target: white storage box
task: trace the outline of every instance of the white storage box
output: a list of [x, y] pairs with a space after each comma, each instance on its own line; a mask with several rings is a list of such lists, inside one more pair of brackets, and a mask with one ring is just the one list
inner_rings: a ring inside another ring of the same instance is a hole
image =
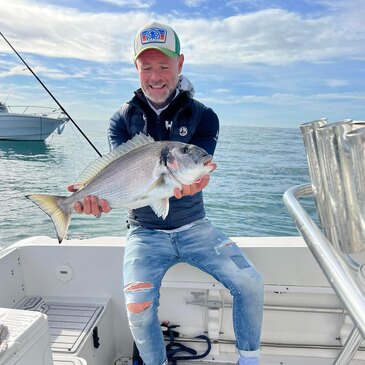
[[7, 346], [6, 350], [0, 354], [0, 365], [53, 365], [50, 343], [50, 339], [47, 318], [44, 314], [36, 312], [4, 308], [0, 308], [0, 323], [8, 327], [9, 334], [6, 340]]
[[[82, 365], [86, 364], [93, 365], [106, 365], [111, 363], [114, 355], [114, 343], [111, 339], [113, 326], [110, 312], [108, 309], [108, 302], [104, 300], [97, 304], [90, 303], [91, 299], [75, 298], [70, 302], [70, 298], [59, 297], [45, 298], [37, 296], [26, 296], [21, 302], [17, 304], [17, 309], [40, 312], [47, 315], [50, 338], [50, 345], [52, 352], [54, 361], [54, 365]], [[96, 345], [100, 338], [100, 346]], [[59, 362], [59, 358], [63, 358], [63, 362]], [[94, 329], [95, 331], [95, 345], [94, 342]]]

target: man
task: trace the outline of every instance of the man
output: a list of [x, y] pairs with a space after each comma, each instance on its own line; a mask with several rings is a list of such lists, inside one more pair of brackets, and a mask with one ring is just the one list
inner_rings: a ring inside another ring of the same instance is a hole
[[[159, 365], [167, 363], [165, 347], [157, 312], [160, 286], [164, 275], [169, 268], [179, 262], [186, 262], [210, 274], [228, 288], [233, 296], [233, 322], [240, 365], [258, 365], [263, 303], [263, 280], [250, 261], [232, 241], [205, 218], [202, 190], [209, 182], [208, 174], [194, 184], [175, 190], [175, 197], [170, 199], [170, 210], [166, 219], [158, 218], [149, 206], [129, 211], [127, 242], [124, 260], [124, 290], [130, 329], [145, 365]], [[115, 113], [111, 119], [108, 134], [111, 150], [141, 132], [150, 135], [156, 140], [174, 140], [194, 144], [213, 154], [216, 146], [219, 128], [218, 118], [214, 112], [193, 98], [193, 88], [189, 81], [181, 75], [184, 57], [180, 52], [180, 43], [177, 35], [171, 27], [155, 22], [147, 25], [137, 32], [134, 43], [134, 61], [139, 77], [141, 88], [135, 92], [135, 96]], [[99, 216], [110, 211], [107, 201], [89, 195], [83, 201], [75, 204], [75, 211]]]

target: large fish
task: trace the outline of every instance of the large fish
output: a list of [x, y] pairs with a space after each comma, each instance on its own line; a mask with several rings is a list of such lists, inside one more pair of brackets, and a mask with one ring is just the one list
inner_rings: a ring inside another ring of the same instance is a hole
[[96, 195], [107, 200], [111, 208], [128, 208], [133, 209], [149, 205], [159, 217], [165, 219], [169, 211], [169, 198], [173, 196], [175, 187], [181, 189], [183, 184], [188, 185], [193, 183], [214, 169], [211, 156], [204, 150], [194, 145], [173, 141], [154, 141], [152, 137], [139, 134], [129, 141], [123, 144], [111, 152], [97, 159], [88, 166], [73, 186], [79, 190], [69, 196], [59, 196], [40, 194], [26, 195], [30, 199], [52, 218], [59, 242], [63, 240], [67, 232], [75, 202], [80, 201], [87, 195]]

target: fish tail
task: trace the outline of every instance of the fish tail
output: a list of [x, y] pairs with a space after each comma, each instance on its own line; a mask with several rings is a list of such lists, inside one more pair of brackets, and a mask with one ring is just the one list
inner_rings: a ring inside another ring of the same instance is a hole
[[57, 196], [41, 194], [32, 194], [25, 197], [31, 200], [51, 218], [55, 227], [59, 243], [61, 243], [65, 236], [67, 232], [70, 223], [71, 217], [71, 211], [60, 205], [60, 202], [66, 198], [62, 196]]

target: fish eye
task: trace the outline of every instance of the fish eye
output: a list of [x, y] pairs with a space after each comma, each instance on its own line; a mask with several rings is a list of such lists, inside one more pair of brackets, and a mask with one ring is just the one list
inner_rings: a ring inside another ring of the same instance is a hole
[[189, 151], [189, 147], [186, 146], [182, 148], [182, 152], [183, 154], [187, 154]]

